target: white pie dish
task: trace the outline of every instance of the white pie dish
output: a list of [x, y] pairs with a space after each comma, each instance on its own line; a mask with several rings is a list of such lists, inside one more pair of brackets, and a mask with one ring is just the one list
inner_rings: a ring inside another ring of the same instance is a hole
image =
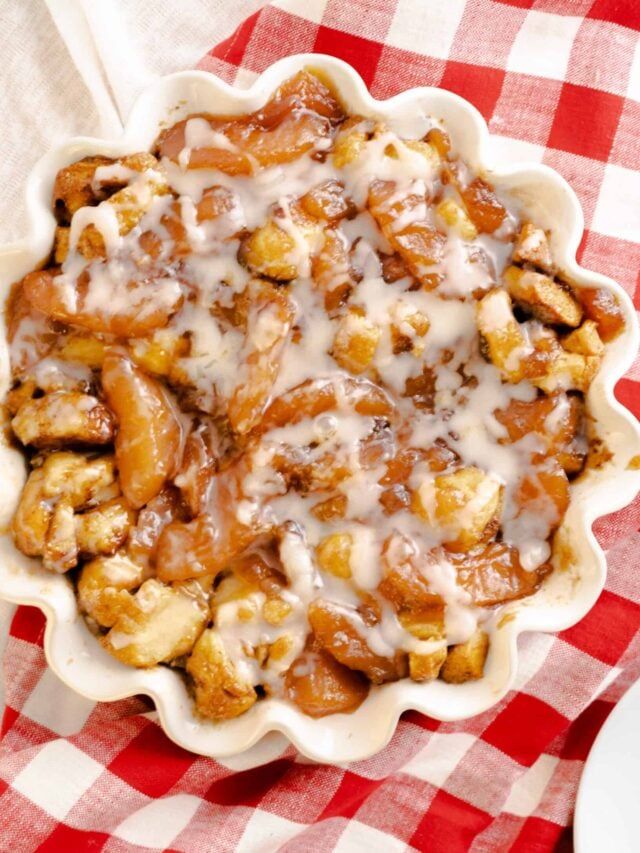
[[[134, 107], [122, 137], [112, 141], [76, 137], [43, 157], [32, 171], [25, 189], [30, 228], [27, 238], [0, 251], [0, 280], [6, 294], [8, 286], [40, 263], [50, 251], [55, 223], [49, 204], [54, 176], [61, 167], [90, 154], [116, 156], [150, 148], [161, 127], [194, 112], [241, 113], [258, 109], [281, 82], [306, 65], [328, 73], [350, 112], [386, 118], [409, 134], [425, 113], [443, 120], [460, 155], [525, 208], [536, 223], [551, 230], [554, 254], [562, 271], [576, 283], [608, 287], [619, 297], [627, 328], [608, 348], [600, 371], [588, 392], [590, 411], [612, 456], [602, 468], [591, 470], [573, 487], [571, 505], [559, 533], [574, 555], [571, 564], [552, 574], [535, 596], [503, 607], [501, 613], [513, 615], [495, 627], [483, 680], [451, 686], [440, 681], [420, 685], [406, 680], [374, 689], [356, 713], [314, 720], [280, 699], [260, 701], [245, 715], [221, 724], [203, 723], [193, 716], [191, 700], [179, 675], [164, 666], [145, 671], [128, 667], [109, 656], [96, 641], [78, 613], [74, 593], [65, 577], [51, 574], [16, 551], [9, 535], [0, 536], [0, 597], [40, 607], [48, 617], [44, 648], [50, 666], [69, 687], [94, 700], [108, 701], [143, 692], [154, 700], [164, 729], [172, 739], [190, 751], [220, 758], [244, 751], [272, 729], [284, 733], [302, 753], [317, 761], [340, 762], [362, 759], [381, 749], [392, 736], [400, 713], [412, 708], [442, 720], [462, 719], [483, 712], [500, 700], [515, 682], [517, 664], [517, 636], [524, 631], [559, 631], [576, 623], [591, 609], [604, 585], [607, 563], [590, 529], [594, 520], [629, 503], [640, 489], [640, 471], [629, 468], [629, 461], [640, 453], [640, 432], [637, 422], [613, 397], [614, 384], [630, 365], [638, 346], [637, 319], [630, 299], [612, 280], [580, 268], [574, 258], [583, 230], [583, 215], [574, 193], [557, 173], [538, 163], [500, 169], [492, 164], [490, 139], [483, 119], [469, 103], [446, 91], [432, 88], [413, 89], [384, 102], [374, 101], [356, 71], [337, 59], [316, 55], [288, 57], [267, 69], [248, 91], [237, 91], [206, 72], [188, 71], [165, 77], [144, 92]], [[6, 531], [25, 475], [22, 454], [2, 444], [0, 460], [4, 476], [0, 507], [0, 523]], [[3, 334], [0, 344], [0, 393], [5, 394], [8, 381], [8, 354]]]

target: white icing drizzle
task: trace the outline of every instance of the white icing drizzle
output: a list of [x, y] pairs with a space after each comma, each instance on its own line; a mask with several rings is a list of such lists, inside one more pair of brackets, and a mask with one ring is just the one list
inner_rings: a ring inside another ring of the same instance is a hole
[[120, 228], [115, 207], [108, 203], [104, 202], [95, 207], [83, 207], [74, 214], [71, 226], [69, 248], [72, 254], [77, 247], [78, 240], [85, 228], [92, 225], [99, 231], [103, 239], [108, 254], [112, 254], [117, 251], [120, 245]]
[[96, 192], [100, 190], [105, 184], [115, 183], [124, 185], [129, 183], [136, 175], [135, 171], [123, 165], [119, 162], [100, 166], [95, 170], [92, 181], [92, 189]]
[[[159, 171], [133, 172], [117, 164], [99, 167], [93, 180], [96, 187], [111, 181], [126, 182], [147, 212], [127, 234], [121, 234], [116, 207], [108, 201], [78, 210], [72, 219], [69, 256], [56, 282], [67, 309], [78, 310], [77, 279], [82, 272], [90, 272], [81, 310], [99, 315], [168, 311], [168, 330], [189, 339], [188, 353], [176, 357], [174, 367], [202, 411], [224, 419], [229, 398], [248, 375], [243, 359], [249, 351], [266, 352], [280, 334], [277, 303], [266, 306], [252, 325], [229, 319], [253, 276], [237, 259], [242, 237], [270, 220], [293, 241], [287, 260], [299, 273], [291, 283], [282, 284], [295, 308], [294, 333], [277, 354], [277, 368], [266, 404], [310, 380], [323, 380], [333, 389], [336, 405], [314, 417], [297, 411], [292, 422], [269, 429], [247, 446], [250, 461], [234, 511], [236, 519], [245, 526], [268, 517], [280, 532], [279, 555], [288, 583], [281, 596], [292, 608], [280, 626], [270, 625], [261, 615], [266, 599], [261, 590], [217, 606], [214, 624], [241, 678], [278, 692], [282, 674], [301, 651], [308, 633], [307, 608], [318, 596], [331, 601], [356, 624], [374, 653], [388, 657], [399, 649], [424, 653], [466, 640], [487, 616], [456, 581], [457, 571], [441, 546], [449, 531], [440, 528], [436, 510], [436, 475], [425, 462], [416, 465], [405, 486], [419, 494], [427, 521], [406, 505], [387, 515], [381, 500], [387, 463], [402, 448], [431, 449], [439, 440], [458, 456], [453, 468], [474, 465], [490, 475], [454, 522], [457, 529], [467, 526], [487, 497], [499, 487], [503, 490], [502, 539], [518, 548], [523, 569], [533, 571], [549, 558], [550, 509], [521, 510], [515, 495], [543, 440], [536, 435], [507, 444], [505, 428], [494, 415], [513, 401], [533, 401], [537, 391], [528, 381], [506, 385], [495, 367], [481, 358], [473, 295], [497, 286], [513, 247], [505, 238], [514, 225], [512, 219], [498, 232], [468, 241], [434, 217], [432, 200], [453, 197], [454, 189], [440, 185], [438, 161], [407, 145], [393, 130], [377, 127], [359, 155], [340, 170], [334, 167], [328, 138], [295, 161], [262, 169], [252, 160], [253, 174], [231, 176], [214, 169], [188, 169], [193, 149], [209, 147], [238, 153], [238, 147], [201, 117], [186, 121], [184, 147], [174, 162], [164, 159], [159, 167], [174, 195], [151, 198]], [[431, 589], [445, 601], [445, 638], [419, 640], [402, 627], [391, 605], [382, 599], [379, 623], [366, 627], [356, 612], [364, 593], [375, 593], [384, 576], [382, 549], [396, 534], [406, 537], [414, 551], [411, 557]], [[346, 260], [335, 263], [327, 289], [351, 282], [348, 304], [329, 317], [325, 308], [325, 293], [313, 279], [313, 261], [325, 242], [321, 226], [311, 235], [301, 225], [293, 203], [314, 187], [337, 178], [358, 212], [334, 226], [347, 250]], [[358, 415], [333, 345], [339, 323], [356, 335], [362, 314], [378, 333], [375, 351], [364, 375], [381, 384], [393, 397], [394, 409], [384, 416]], [[445, 242], [441, 261], [427, 270], [442, 277], [436, 290], [421, 289], [408, 273], [390, 284], [383, 276], [382, 255], [390, 255], [395, 237], [417, 223], [439, 228]], [[319, 570], [315, 550], [325, 537], [336, 532], [348, 534], [351, 544], [348, 562], [350, 577], [339, 579]], [[385, 238], [365, 205], [372, 180], [392, 181], [395, 187], [383, 206], [387, 211], [410, 195], [416, 202], [404, 207]], [[273, 460], [297, 453], [311, 470], [326, 469], [329, 486], [312, 482], [297, 492]], [[488, 331], [503, 329], [512, 319], [509, 296], [500, 289], [484, 306], [483, 323]], [[77, 253], [78, 239], [89, 224], [99, 230], [106, 248], [107, 259], [89, 263]], [[230, 210], [202, 222], [198, 207], [205, 193], [231, 194]], [[265, 667], [255, 658], [255, 649], [286, 635], [291, 642], [288, 653]], [[433, 380], [433, 398], [416, 409], [407, 388], [429, 372]], [[342, 517], [322, 522], [313, 509], [330, 494], [345, 501]], [[535, 324], [520, 324], [526, 345], [510, 355], [515, 369], [540, 332]], [[547, 417], [545, 427], [552, 434], [564, 422], [570, 404], [564, 396]], [[26, 318], [13, 345], [14, 358], [22, 359], [33, 333]], [[140, 248], [140, 236], [149, 233], [161, 240], [160, 254], [153, 259]], [[177, 252], [171, 217], [175, 219], [190, 251]], [[416, 313], [426, 318], [427, 328], [417, 331], [411, 321]], [[409, 340], [409, 347], [397, 352], [396, 333]], [[41, 362], [40, 372], [56, 371], [56, 364]], [[132, 291], [130, 281], [147, 281]], [[461, 167], [460, 179], [471, 179]]]

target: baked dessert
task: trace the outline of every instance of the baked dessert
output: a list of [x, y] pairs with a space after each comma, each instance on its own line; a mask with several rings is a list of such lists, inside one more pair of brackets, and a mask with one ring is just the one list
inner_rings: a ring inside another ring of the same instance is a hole
[[501, 604], [534, 593], [550, 570], [553, 539], [588, 451], [584, 395], [597, 371], [606, 343], [622, 330], [622, 313], [608, 290], [576, 287], [555, 267], [548, 236], [456, 157], [446, 132], [436, 121], [422, 139], [404, 139], [375, 119], [348, 115], [325, 80], [306, 70], [285, 82], [259, 112], [241, 117], [192, 116], [164, 130], [153, 150], [120, 158], [88, 157], [59, 171], [52, 201], [58, 223], [51, 259], [16, 285], [6, 308], [14, 385], [7, 398], [13, 433], [29, 457], [30, 471], [12, 526], [17, 547], [52, 571], [69, 573], [81, 611], [104, 649], [131, 666], [169, 665], [184, 673], [200, 716], [219, 721], [245, 712], [262, 696], [284, 696], [313, 716], [355, 710], [373, 685], [404, 678], [461, 682], [481, 677]]

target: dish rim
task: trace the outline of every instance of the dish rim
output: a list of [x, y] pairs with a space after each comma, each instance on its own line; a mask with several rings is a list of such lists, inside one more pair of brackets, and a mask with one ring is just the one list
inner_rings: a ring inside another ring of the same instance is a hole
[[[640, 425], [614, 397], [613, 386], [630, 366], [639, 342], [638, 322], [631, 300], [622, 287], [607, 277], [581, 268], [574, 258], [584, 229], [582, 210], [572, 189], [558, 173], [541, 163], [523, 163], [498, 167], [493, 158], [487, 124], [473, 105], [456, 95], [435, 87], [415, 87], [384, 101], [373, 99], [359, 74], [343, 61], [319, 54], [298, 54], [275, 62], [245, 90], [236, 89], [207, 71], [182, 71], [160, 79], [143, 91], [133, 107], [121, 137], [109, 140], [77, 136], [49, 151], [35, 165], [25, 185], [29, 235], [0, 250], [0, 279], [8, 285], [37, 265], [49, 253], [55, 221], [48, 202], [54, 174], [63, 165], [90, 153], [122, 154], [158, 135], [160, 114], [175, 122], [177, 115], [167, 116], [167, 107], [177, 92], [185, 92], [187, 104], [224, 102], [239, 113], [259, 108], [283, 80], [309, 65], [328, 74], [346, 104], [364, 106], [359, 112], [381, 117], [402, 116], [404, 110], [429, 107], [429, 114], [454, 116], [466, 160], [511, 194], [529, 184], [561, 206], [564, 233], [554, 252], [564, 273], [575, 281], [609, 288], [617, 295], [625, 316], [625, 332], [612, 344], [589, 392], [590, 409], [614, 449], [612, 462], [601, 471], [593, 471], [576, 487], [562, 529], [582, 562], [550, 576], [557, 579], [530, 598], [503, 607], [501, 623], [493, 633], [487, 674], [481, 681], [457, 686], [437, 682], [420, 685], [405, 680], [376, 689], [354, 714], [312, 719], [280, 699], [263, 700], [241, 717], [218, 725], [200, 721], [193, 716], [186, 690], [179, 676], [164, 666], [142, 671], [114, 661], [94, 640], [77, 611], [74, 595], [64, 577], [51, 575], [13, 551], [5, 535], [0, 541], [0, 556], [6, 564], [0, 575], [0, 598], [41, 608], [47, 617], [44, 645], [48, 665], [69, 687], [88, 698], [106, 702], [142, 693], [154, 700], [162, 726], [170, 738], [191, 752], [221, 758], [244, 752], [270, 731], [281, 731], [306, 757], [326, 763], [367, 759], [390, 741], [401, 713], [412, 708], [440, 720], [460, 720], [484, 712], [498, 703], [517, 682], [517, 636], [528, 631], [552, 632], [568, 628], [586, 615], [605, 585], [606, 571], [605, 557], [590, 528], [594, 519], [627, 505], [640, 490], [640, 471], [630, 471], [624, 463], [640, 453]], [[5, 340], [0, 354], [2, 378], [6, 378], [7, 356]], [[176, 105], [179, 116], [201, 110]], [[4, 447], [2, 456], [14, 453]]]

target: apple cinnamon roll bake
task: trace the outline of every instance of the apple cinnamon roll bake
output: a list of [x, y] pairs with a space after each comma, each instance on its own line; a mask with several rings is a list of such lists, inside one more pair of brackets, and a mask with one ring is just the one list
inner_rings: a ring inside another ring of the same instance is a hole
[[605, 344], [622, 329], [622, 313], [608, 290], [579, 288], [564, 280], [552, 257], [548, 233], [525, 219], [455, 155], [446, 132], [435, 120], [423, 138], [405, 138], [379, 120], [348, 114], [325, 81], [305, 70], [284, 83], [260, 111], [240, 116], [193, 115], [164, 130], [151, 152], [83, 158], [58, 172], [51, 201], [58, 225], [49, 262], [14, 286], [7, 308], [13, 385], [6, 399], [13, 434], [25, 451], [30, 471], [12, 524], [16, 546], [50, 571], [68, 573], [81, 613], [105, 650], [132, 667], [172, 666], [183, 674], [200, 716], [219, 721], [241, 714], [266, 695], [287, 698], [313, 717], [354, 710], [373, 686], [403, 678], [457, 683], [481, 677], [500, 605], [535, 592], [551, 569], [551, 542], [587, 453], [584, 395], [599, 367]]

